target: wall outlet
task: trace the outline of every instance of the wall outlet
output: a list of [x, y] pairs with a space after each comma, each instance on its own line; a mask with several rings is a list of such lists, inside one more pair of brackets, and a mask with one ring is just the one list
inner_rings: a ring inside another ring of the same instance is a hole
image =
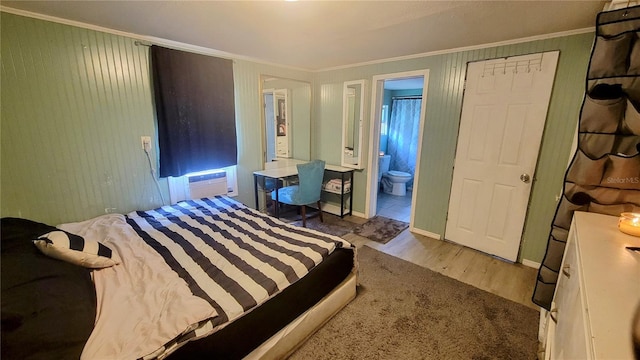
[[149, 136], [141, 136], [141, 141], [142, 149], [148, 152], [151, 150], [151, 137]]

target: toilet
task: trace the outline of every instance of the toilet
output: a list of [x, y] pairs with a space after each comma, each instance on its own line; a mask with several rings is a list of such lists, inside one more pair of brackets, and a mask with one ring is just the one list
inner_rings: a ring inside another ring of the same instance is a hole
[[379, 157], [379, 182], [382, 183], [383, 191], [388, 194], [399, 196], [406, 196], [406, 183], [413, 177], [408, 173], [399, 171], [389, 170], [391, 155], [384, 155]]

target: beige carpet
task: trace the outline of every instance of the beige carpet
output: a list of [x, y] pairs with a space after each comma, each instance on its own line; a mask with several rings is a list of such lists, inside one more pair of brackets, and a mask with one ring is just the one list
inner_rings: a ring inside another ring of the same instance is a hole
[[408, 223], [384, 217], [380, 216], [375, 216], [367, 221], [367, 222], [357, 227], [353, 231], [353, 233], [383, 244], [396, 237], [401, 232], [408, 227]]
[[539, 312], [408, 262], [377, 251], [366, 246], [359, 249], [359, 285], [357, 297], [298, 349], [289, 359], [295, 360], [379, 359], [536, 359]]

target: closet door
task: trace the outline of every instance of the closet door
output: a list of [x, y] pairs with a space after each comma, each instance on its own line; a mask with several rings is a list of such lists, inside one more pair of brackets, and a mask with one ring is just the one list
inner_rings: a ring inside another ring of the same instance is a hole
[[557, 51], [469, 63], [467, 73], [467, 85], [465, 89], [445, 238], [451, 241], [516, 262], [544, 126], [559, 53]]

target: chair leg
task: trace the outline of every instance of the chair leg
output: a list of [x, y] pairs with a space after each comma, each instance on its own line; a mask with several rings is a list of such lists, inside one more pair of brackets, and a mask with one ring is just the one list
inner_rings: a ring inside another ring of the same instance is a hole
[[321, 222], [323, 222], [323, 218], [321, 206], [321, 202], [319, 200], [317, 203], [319, 214], [319, 215]]
[[306, 228], [306, 207], [305, 205], [301, 205], [302, 223], [304, 228], [305, 226]]
[[278, 201], [274, 200], [272, 200], [273, 204], [273, 215], [274, 217], [279, 218], [280, 203]]

